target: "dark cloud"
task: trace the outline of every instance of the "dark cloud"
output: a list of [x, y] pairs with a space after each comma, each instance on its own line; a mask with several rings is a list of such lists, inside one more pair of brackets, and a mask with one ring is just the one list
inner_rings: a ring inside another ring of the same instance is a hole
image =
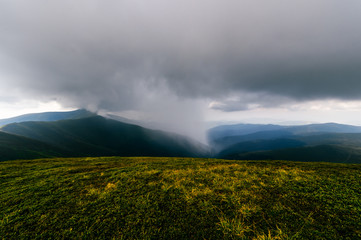
[[[155, 105], [171, 92], [181, 98], [218, 100], [213, 108], [228, 111], [249, 109], [255, 107], [269, 107], [282, 104], [283, 99], [302, 101], [327, 98], [348, 99], [361, 99], [361, 29], [358, 25], [361, 21], [361, 2], [357, 0], [344, 1], [328, 0], [313, 1], [307, 0], [288, 1], [284, 0], [269, 1], [237, 0], [219, 1], [213, 0], [183, 1], [156, 0], [151, 2], [139, 0], [108, 1], [84, 0], [74, 1], [14, 0], [0, 2], [0, 81], [5, 88], [0, 90], [2, 95], [11, 95], [7, 89], [14, 89], [24, 97], [40, 99], [56, 99], [66, 106], [83, 107], [115, 111], [146, 108], [148, 101]], [[229, 100], [229, 95], [238, 96], [237, 100]], [[253, 97], [241, 97], [251, 93]]]

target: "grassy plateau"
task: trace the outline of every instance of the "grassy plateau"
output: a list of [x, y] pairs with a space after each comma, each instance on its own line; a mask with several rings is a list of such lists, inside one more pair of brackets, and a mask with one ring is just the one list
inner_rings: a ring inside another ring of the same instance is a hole
[[0, 239], [361, 239], [361, 165], [325, 163], [309, 163], [278, 161], [244, 161], [209, 159], [176, 158], [116, 157], [98, 158], [63, 158], [28, 160], [20, 160], [0, 162]]

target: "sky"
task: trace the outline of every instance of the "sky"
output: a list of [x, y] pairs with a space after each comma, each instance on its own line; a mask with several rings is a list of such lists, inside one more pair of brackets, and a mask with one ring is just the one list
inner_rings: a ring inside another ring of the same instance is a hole
[[293, 124], [311, 122], [337, 122], [361, 125], [361, 27], [361, 0], [340, 1], [336, 0], [223, 0], [181, 0], [113, 0], [105, 1], [95, 0], [59, 1], [37, 0], [0, 0], [0, 119], [30, 112], [55, 111], [83, 108], [104, 113], [114, 113], [131, 118], [158, 122], [189, 135], [198, 136], [206, 127], [202, 122], [240, 122]]

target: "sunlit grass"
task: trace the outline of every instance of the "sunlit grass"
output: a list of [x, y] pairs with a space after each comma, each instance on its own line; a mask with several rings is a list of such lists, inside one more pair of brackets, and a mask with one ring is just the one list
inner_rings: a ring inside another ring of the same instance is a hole
[[109, 157], [105, 158], [46, 159], [27, 161], [10, 161], [0, 163], [0, 234], [4, 239], [35, 238], [41, 239], [94, 238], [117, 239], [361, 239], [361, 166], [355, 165], [316, 163], [300, 163], [280, 161], [233, 161], [209, 159], [157, 158], [129, 158]]

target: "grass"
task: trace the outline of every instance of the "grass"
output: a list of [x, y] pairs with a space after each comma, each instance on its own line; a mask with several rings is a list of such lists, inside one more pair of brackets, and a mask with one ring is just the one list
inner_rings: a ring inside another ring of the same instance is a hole
[[83, 158], [45, 159], [22, 161], [9, 161], [0, 163], [0, 238], [7, 239], [186, 239], [361, 239], [361, 165], [275, 161], [239, 161], [208, 159], [170, 158], [130, 158], [109, 157], [105, 158]]

